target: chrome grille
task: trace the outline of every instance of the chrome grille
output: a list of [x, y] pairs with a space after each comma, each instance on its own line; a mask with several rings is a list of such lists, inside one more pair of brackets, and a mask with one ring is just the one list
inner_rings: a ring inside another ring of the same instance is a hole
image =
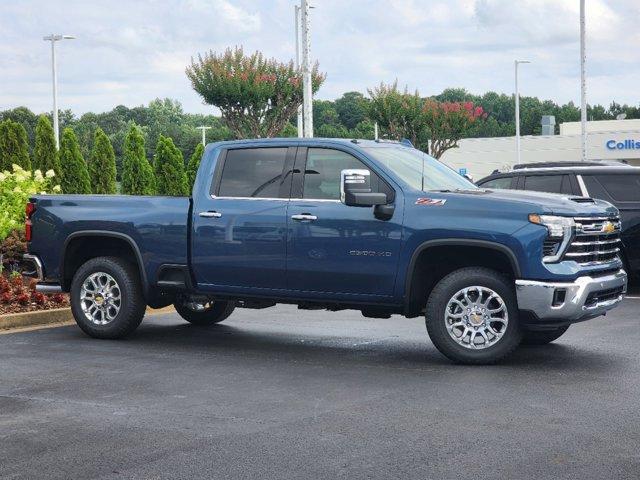
[[576, 224], [575, 236], [568, 247], [564, 255], [565, 260], [573, 260], [584, 266], [608, 263], [615, 259], [620, 251], [619, 247], [621, 223], [618, 217], [600, 217], [588, 218], [579, 217], [574, 219]]

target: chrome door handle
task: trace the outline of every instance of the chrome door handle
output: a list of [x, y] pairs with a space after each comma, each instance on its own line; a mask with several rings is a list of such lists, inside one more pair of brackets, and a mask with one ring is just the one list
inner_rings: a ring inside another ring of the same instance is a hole
[[298, 214], [290, 216], [293, 220], [302, 221], [312, 221], [317, 220], [317, 216], [308, 214]]
[[211, 218], [220, 218], [222, 215], [222, 213], [213, 211], [202, 211], [204, 212], [200, 212], [199, 215], [200, 217]]

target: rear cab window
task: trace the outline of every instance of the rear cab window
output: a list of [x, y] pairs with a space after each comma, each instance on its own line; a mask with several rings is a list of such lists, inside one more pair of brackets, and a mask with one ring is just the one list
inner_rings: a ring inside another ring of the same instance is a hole
[[226, 150], [219, 181], [215, 195], [219, 197], [266, 198], [288, 198], [290, 177], [285, 170], [287, 159], [288, 147], [266, 147], [262, 148], [247, 148]]

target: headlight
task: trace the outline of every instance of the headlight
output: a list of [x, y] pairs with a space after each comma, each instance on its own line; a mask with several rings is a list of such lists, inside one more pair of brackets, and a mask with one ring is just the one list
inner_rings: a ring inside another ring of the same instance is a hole
[[548, 231], [548, 240], [545, 240], [543, 247], [543, 263], [549, 263], [558, 262], [566, 250], [573, 235], [575, 225], [574, 218], [547, 215], [529, 214], [529, 221], [546, 227]]
[[533, 223], [543, 225], [548, 229], [550, 238], [562, 239], [566, 234], [570, 235], [575, 224], [574, 218], [547, 215], [529, 214], [529, 220]]

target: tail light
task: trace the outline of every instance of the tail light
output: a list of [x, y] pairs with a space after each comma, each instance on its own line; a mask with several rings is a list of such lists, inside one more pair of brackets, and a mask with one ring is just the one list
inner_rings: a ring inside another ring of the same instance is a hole
[[26, 242], [30, 242], [32, 238], [32, 228], [31, 215], [35, 212], [36, 208], [36, 204], [32, 202], [27, 202], [25, 210], [26, 217], [25, 224], [25, 232]]

